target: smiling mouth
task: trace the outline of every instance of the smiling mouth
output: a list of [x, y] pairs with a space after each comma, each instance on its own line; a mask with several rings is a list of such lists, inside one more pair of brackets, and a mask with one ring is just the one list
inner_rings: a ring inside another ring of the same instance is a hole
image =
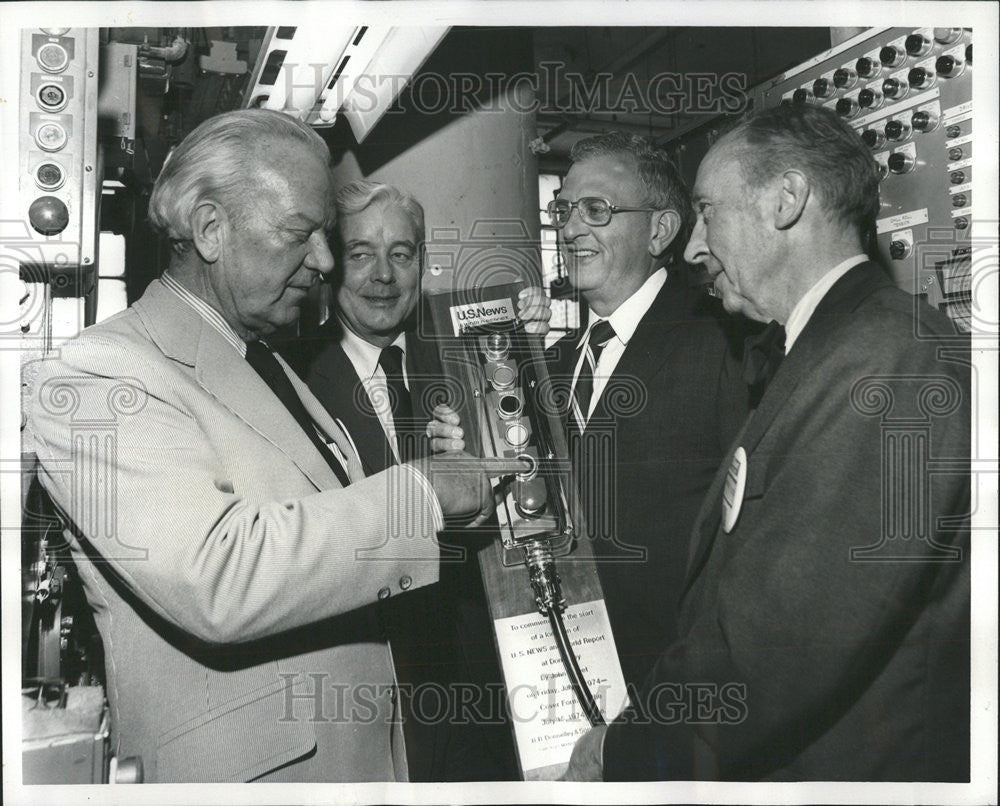
[[364, 296], [365, 300], [370, 304], [380, 306], [387, 306], [395, 304], [398, 300], [400, 296], [389, 296], [385, 297], [377, 296]]
[[596, 250], [581, 248], [567, 250], [567, 254], [570, 259], [577, 260], [585, 260], [596, 256], [599, 254]]

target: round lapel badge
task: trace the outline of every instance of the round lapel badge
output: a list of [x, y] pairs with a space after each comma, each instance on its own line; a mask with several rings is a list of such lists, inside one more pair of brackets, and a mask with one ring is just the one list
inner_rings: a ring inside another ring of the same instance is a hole
[[736, 449], [729, 467], [723, 490], [723, 528], [725, 533], [730, 533], [734, 527], [739, 517], [745, 489], [747, 476], [747, 457], [745, 449], [741, 446]]

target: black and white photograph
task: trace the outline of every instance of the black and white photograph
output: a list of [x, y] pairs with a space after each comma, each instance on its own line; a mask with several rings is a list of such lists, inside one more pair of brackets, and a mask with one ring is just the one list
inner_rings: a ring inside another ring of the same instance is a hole
[[488, 804], [511, 803], [997, 804], [998, 680], [998, 41], [1000, 6], [986, 2], [372, 0], [14, 3], [0, 5], [0, 316], [3, 801], [10, 804]]

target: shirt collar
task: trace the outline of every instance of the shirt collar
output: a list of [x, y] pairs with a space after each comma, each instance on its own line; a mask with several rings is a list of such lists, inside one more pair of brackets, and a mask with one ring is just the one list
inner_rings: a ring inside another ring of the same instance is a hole
[[[379, 366], [379, 357], [383, 349], [364, 340], [341, 322], [342, 335], [340, 343], [344, 351], [362, 379], [366, 381], [371, 380]], [[403, 360], [405, 367], [406, 345], [405, 333], [401, 332], [392, 343], [403, 351]]]
[[[611, 324], [614, 329], [616, 336], [623, 344], [627, 345], [639, 324], [653, 303], [666, 281], [668, 276], [666, 267], [661, 267], [649, 277], [637, 291], [621, 304], [606, 318]], [[605, 317], [591, 316], [590, 325], [580, 338], [578, 346], [582, 344], [587, 335], [596, 323]]]
[[816, 308], [833, 285], [845, 274], [851, 269], [869, 259], [863, 253], [851, 257], [831, 269], [802, 296], [796, 304], [791, 313], [785, 326], [785, 350], [786, 354], [790, 351], [794, 343], [808, 322]]
[[162, 274], [161, 279], [162, 284], [192, 308], [229, 343], [243, 358], [246, 354], [246, 344], [224, 318], [221, 313], [207, 302], [189, 290], [167, 271]]

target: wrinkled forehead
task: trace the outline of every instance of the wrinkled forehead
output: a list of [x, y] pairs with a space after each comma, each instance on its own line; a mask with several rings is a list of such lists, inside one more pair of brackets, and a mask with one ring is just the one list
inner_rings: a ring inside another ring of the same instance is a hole
[[588, 157], [573, 163], [564, 183], [560, 196], [565, 198], [576, 199], [586, 196], [597, 196], [606, 197], [615, 202], [632, 199], [631, 197], [644, 195], [645, 188], [640, 177], [635, 159], [626, 154], [608, 154]]

